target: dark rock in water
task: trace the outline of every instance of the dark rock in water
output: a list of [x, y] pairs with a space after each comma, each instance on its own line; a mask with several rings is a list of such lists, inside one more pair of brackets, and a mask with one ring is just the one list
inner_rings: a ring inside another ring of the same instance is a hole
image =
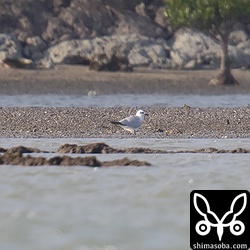
[[[97, 167], [120, 166], [150, 166], [151, 164], [146, 161], [131, 160], [126, 157], [122, 159], [119, 159], [111, 161], [106, 161], [100, 162], [95, 156], [79, 157], [71, 157], [66, 155], [60, 156], [55, 156], [48, 159], [44, 157], [32, 157], [31, 155], [23, 156], [24, 153], [34, 153], [47, 152], [34, 148], [29, 148], [21, 146], [10, 148], [8, 149], [0, 148], [0, 152], [4, 153], [0, 157], [0, 165], [36, 166], [84, 166]], [[241, 154], [250, 153], [250, 150], [242, 148], [230, 149], [219, 149], [210, 147], [208, 148], [204, 148], [188, 150], [178, 150], [174, 151], [166, 150], [162, 150], [146, 148], [137, 148], [115, 149], [104, 143], [94, 143], [84, 146], [78, 146], [74, 144], [67, 144], [61, 145], [57, 152], [58, 153], [68, 153], [107, 154], [111, 153], [136, 154], [175, 154], [179, 153], [184, 154], [184, 153], [215, 154], [232, 154], [236, 153]]]
[[178, 153], [196, 153], [213, 154], [219, 154], [230, 153], [228, 154], [237, 153], [250, 153], [250, 150], [244, 149], [245, 148], [229, 149], [219, 149], [210, 147], [208, 148], [204, 148], [191, 150], [177, 151], [175, 152]]
[[73, 166], [85, 166], [96, 167], [100, 167], [101, 165], [100, 161], [97, 160], [96, 157], [91, 156], [89, 157], [78, 157], [74, 158], [67, 156], [59, 157], [61, 156], [57, 156], [47, 160], [46, 163], [48, 165]]
[[87, 145], [84, 147], [85, 153], [91, 153], [98, 154], [103, 153], [103, 150], [110, 148], [107, 144], [103, 143], [95, 143]]
[[59, 156], [54, 156], [56, 157], [53, 157], [47, 160], [46, 162], [48, 165], [52, 165], [59, 166], [61, 163], [63, 159], [63, 158]]
[[134, 148], [118, 149], [111, 147], [108, 145], [104, 143], [92, 143], [94, 144], [89, 144], [85, 146], [80, 146], [73, 144], [66, 144], [62, 145], [58, 148], [57, 153], [73, 153], [82, 154], [86, 153], [99, 154], [120, 153], [132, 153], [134, 154], [143, 153], [147, 154], [152, 153], [165, 153], [165, 151], [161, 150], [155, 150], [147, 148]]
[[99, 167], [106, 166], [104, 167], [111, 166], [150, 166], [150, 163], [144, 161], [130, 160], [126, 158], [119, 160], [101, 162], [94, 157], [95, 156], [83, 157], [77, 157], [73, 158], [68, 156], [56, 156], [49, 159], [47, 159], [44, 157], [33, 157], [29, 155], [27, 156], [23, 156], [21, 152], [9, 153], [7, 153], [7, 152], [0, 156], [0, 164], [3, 165], [7, 165], [30, 166], [80, 166]]
[[103, 164], [101, 162], [96, 159], [97, 158], [93, 156], [87, 157], [68, 158], [68, 160], [64, 155], [64, 159], [61, 164], [62, 165], [67, 165], [82, 166], [86, 166], [99, 167]]
[[151, 164], [146, 161], [130, 160], [126, 157], [125, 158], [111, 161], [106, 161], [102, 162], [102, 166], [108, 167], [109, 166], [151, 166]]
[[14, 153], [4, 153], [4, 154], [0, 156], [0, 164], [3, 165], [23, 165], [22, 162], [22, 154], [18, 152]]
[[12, 153], [10, 154], [16, 153], [17, 153], [17, 152], [22, 154], [25, 153], [45, 153], [48, 151], [41, 151], [40, 149], [36, 148], [32, 148], [21, 146], [15, 146], [17, 147], [12, 147], [7, 149], [7, 153]]
[[218, 149], [216, 148], [208, 147], [210, 148], [204, 148], [195, 150], [191, 150], [194, 152], [197, 153], [218, 153]]
[[165, 154], [186, 153], [201, 153], [205, 154], [218, 153], [250, 153], [250, 150], [242, 148], [232, 149], [234, 150], [223, 149], [211, 148], [213, 147], [188, 150], [180, 150], [174, 151], [164, 150], [145, 148], [134, 147], [130, 148], [120, 149], [111, 147], [108, 145], [104, 143], [92, 143], [94, 144], [89, 144], [85, 146], [78, 146], [74, 144], [67, 144], [61, 145], [57, 151], [57, 153], [75, 153], [82, 154], [86, 153], [91, 154], [108, 154], [112, 153], [133, 154]]
[[0, 156], [0, 164], [3, 165], [11, 165], [30, 166], [41, 166], [45, 164], [46, 160], [45, 158], [41, 157], [34, 157], [36, 158], [29, 156], [30, 155], [24, 157], [21, 152], [11, 153], [7, 153], [7, 152]]
[[82, 154], [86, 153], [93, 154], [100, 154], [119, 153], [131, 153], [135, 154], [142, 153], [148, 154], [153, 153], [165, 153], [165, 151], [161, 150], [155, 150], [147, 148], [139, 148], [133, 147], [135, 148], [118, 149], [111, 147], [108, 145], [104, 143], [92, 143], [94, 144], [89, 144], [85, 146], [80, 146], [73, 144], [66, 144], [62, 145], [58, 148], [57, 153], [73, 153]]
[[60, 146], [57, 151], [59, 153], [85, 153], [84, 149], [80, 146], [78, 146], [75, 144], [64, 144]]
[[104, 143], [92, 143], [94, 144], [89, 144], [85, 146], [80, 146], [73, 144], [65, 144], [60, 146], [57, 151], [59, 153], [75, 153], [79, 154], [90, 153], [96, 154], [109, 153], [119, 153], [117, 152], [121, 150], [117, 150], [111, 147]]
[[230, 150], [230, 153], [250, 153], [250, 150], [249, 150], [242, 148], [238, 148], [234, 150]]
[[5, 148], [0, 148], [0, 153], [3, 153], [7, 151]]
[[23, 159], [23, 165], [26, 166], [40, 166], [47, 165], [46, 163], [46, 159], [43, 157], [32, 157], [28, 155], [29, 156], [23, 157], [20, 158]]
[[163, 153], [166, 151], [159, 150], [155, 150], [147, 148], [139, 148], [135, 147], [133, 148], [128, 148], [124, 149], [124, 153], [140, 154], [146, 154], [159, 153]]

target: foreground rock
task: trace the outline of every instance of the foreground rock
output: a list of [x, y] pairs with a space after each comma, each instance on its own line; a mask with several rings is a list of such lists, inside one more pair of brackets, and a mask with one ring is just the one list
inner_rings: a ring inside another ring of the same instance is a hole
[[[64, 154], [165, 154], [188, 153], [219, 153], [217, 154], [224, 153], [250, 153], [250, 149], [241, 148], [231, 149], [219, 149], [210, 147], [208, 148], [204, 148], [189, 150], [163, 150], [146, 148], [140, 147], [141, 148], [136, 147], [120, 149], [111, 147], [107, 144], [100, 142], [102, 143], [94, 143], [83, 146], [81, 146], [74, 144], [64, 144], [59, 147], [56, 153]], [[55, 153], [55, 152], [44, 151], [37, 148], [32, 148], [21, 146], [13, 147], [7, 149], [3, 148], [0, 148], [0, 153], [6, 153], [6, 155], [22, 156], [22, 154], [26, 153]], [[63, 161], [67, 162], [68, 161], [70, 162], [76, 159], [81, 161], [82, 158], [75, 158], [73, 159], [65, 157], [59, 157], [55, 157], [51, 158], [50, 163], [55, 162], [57, 166]], [[126, 158], [120, 160], [116, 160], [113, 162], [118, 162], [120, 166], [120, 162], [124, 162], [121, 164], [130, 164], [130, 162], [134, 162]], [[109, 162], [105, 162], [105, 164], [109, 164]], [[92, 157], [88, 159], [93, 159]]]
[[26, 147], [22, 146], [18, 146], [16, 147], [12, 147], [8, 149], [7, 150], [6, 152], [11, 154], [16, 153], [21, 153], [19, 154], [28, 153], [48, 153], [48, 151], [41, 150], [37, 148]]
[[84, 146], [79, 146], [75, 144], [64, 144], [59, 147], [57, 151], [57, 153], [68, 153], [85, 154], [83, 153], [90, 154], [95, 154], [114, 153], [119, 153], [123, 150], [118, 150], [111, 147], [104, 143], [95, 143]]
[[229, 150], [225, 149], [209, 148], [205, 148], [190, 150], [178, 150], [174, 151], [170, 150], [164, 150], [145, 148], [140, 148], [134, 147], [132, 148], [118, 149], [111, 147], [104, 143], [92, 143], [94, 144], [89, 144], [85, 146], [78, 146], [74, 144], [67, 144], [61, 145], [57, 151], [57, 153], [61, 153], [92, 154], [108, 154], [112, 153], [133, 154], [165, 154], [186, 153], [250, 153], [250, 150], [242, 148], [232, 149]]
[[57, 151], [57, 153], [67, 153], [86, 154], [104, 154], [117, 153], [121, 153], [125, 154], [128, 153], [135, 154], [139, 154], [143, 153], [144, 154], [161, 153], [165, 153], [168, 151], [160, 150], [155, 150], [147, 148], [135, 148], [137, 147], [122, 149], [118, 149], [111, 147], [108, 145], [104, 143], [92, 143], [94, 144], [89, 144], [85, 146], [80, 146], [73, 144], [64, 144], [59, 147]]
[[19, 153], [17, 154], [32, 153], [48, 153], [48, 151], [41, 150], [37, 148], [34, 148], [22, 146], [15, 146], [17, 147], [12, 147], [7, 149], [3, 148], [0, 148], [0, 153], [4, 153], [7, 152], [8, 154], [12, 154]]
[[100, 162], [97, 158], [93, 156], [87, 157], [74, 157], [74, 158], [67, 156], [56, 156], [48, 159], [44, 157], [33, 157], [29, 155], [25, 156], [20, 152], [10, 153], [7, 152], [0, 156], [0, 165], [7, 165], [30, 166], [80, 166], [99, 167], [122, 166], [151, 166], [151, 164], [145, 161], [131, 160], [125, 158], [117, 160], [110, 161], [106, 161]]

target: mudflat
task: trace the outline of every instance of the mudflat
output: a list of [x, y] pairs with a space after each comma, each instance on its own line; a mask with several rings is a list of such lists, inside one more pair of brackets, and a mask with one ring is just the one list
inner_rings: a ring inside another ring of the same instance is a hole
[[104, 94], [149, 94], [157, 93], [180, 94], [202, 94], [206, 95], [213, 94], [223, 94], [250, 93], [250, 71], [244, 70], [232, 70], [233, 74], [240, 84], [236, 86], [209, 86], [208, 82], [219, 70], [170, 70], [142, 68], [137, 68], [132, 72], [98, 72], [89, 70], [88, 67], [72, 65], [60, 65], [55, 69], [34, 69], [30, 70], [18, 69], [12, 69], [0, 68], [0, 84], [1, 94], [66, 94], [87, 94], [91, 90], [95, 91], [97, 95]]

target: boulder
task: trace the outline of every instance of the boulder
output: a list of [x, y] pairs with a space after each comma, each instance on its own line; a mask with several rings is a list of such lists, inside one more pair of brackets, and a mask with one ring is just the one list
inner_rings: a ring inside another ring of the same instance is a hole
[[142, 49], [138, 50], [132, 50], [128, 55], [128, 59], [130, 62], [132, 66], [149, 66], [151, 62], [151, 60], [149, 56], [148, 57], [147, 53]]
[[49, 56], [48, 57], [48, 53], [45, 53], [44, 56], [39, 59], [38, 57], [37, 60], [34, 62], [35, 68], [42, 69], [52, 69], [56, 68], [56, 66]]
[[[22, 47], [19, 41], [13, 36], [6, 34], [0, 34], [0, 61], [2, 66], [4, 67], [19, 68], [23, 68], [28, 69], [36, 67], [41, 68], [55, 68], [53, 61], [48, 57], [48, 53], [43, 51], [47, 48], [47, 46], [44, 41], [38, 36], [30, 37], [26, 39], [28, 45]], [[21, 55], [24, 54], [26, 58]]]
[[229, 46], [229, 50], [231, 62], [231, 66], [234, 68], [250, 69], [250, 40], [245, 41], [247, 42], [243, 42], [239, 44], [236, 46]]
[[43, 41], [41, 37], [37, 36], [33, 36], [35, 37], [28, 37], [26, 40], [26, 45], [24, 48], [24, 55], [28, 58], [30, 58], [34, 60], [38, 60], [42, 58], [43, 57], [43, 53], [47, 48], [47, 44]]
[[236, 46], [241, 43], [245, 43], [249, 38], [249, 37], [245, 31], [243, 30], [235, 30], [237, 31], [232, 31], [229, 36], [229, 42], [228, 40], [229, 45]]
[[50, 59], [56, 64], [89, 64], [92, 52], [94, 47], [93, 46], [91, 42], [91, 40], [71, 40], [69, 41], [64, 41], [59, 43], [54, 46], [52, 46], [48, 49], [47, 53]]
[[0, 62], [4, 60], [6, 58], [12, 58], [10, 59], [21, 58], [22, 56], [22, 49], [21, 45], [15, 37], [7, 34], [0, 34]]
[[120, 15], [119, 18], [119, 25], [115, 28], [113, 33], [116, 35], [131, 35], [136, 34], [141, 36], [145, 36], [149, 37], [158, 38], [162, 37], [163, 38], [167, 38], [168, 34], [163, 28], [151, 21], [147, 18], [142, 16], [140, 16], [135, 13], [131, 12], [127, 12], [126, 15]]
[[117, 70], [130, 71], [132, 66], [139, 66], [160, 65], [164, 66], [169, 59], [170, 49], [165, 39], [154, 39], [146, 37], [136, 36], [111, 36], [109, 37], [104, 37], [100, 38], [64, 41], [48, 49], [48, 54], [52, 61], [57, 64], [77, 64], [90, 65], [90, 69], [117, 71]]
[[90, 0], [55, 0], [51, 1], [37, 0], [21, 0], [17, 1], [13, 0], [8, 0], [1, 4], [0, 17], [1, 29], [3, 33], [10, 33], [15, 35], [25, 45], [28, 37], [33, 37], [38, 36], [42, 38], [46, 44], [54, 44], [67, 39], [88, 39], [100, 36], [122, 35], [137, 34], [152, 37], [163, 37], [167, 36], [167, 32], [155, 20], [155, 16], [158, 9], [165, 5], [162, 0], [151, 1], [146, 7], [146, 16], [142, 16], [136, 12], [136, 7], [146, 0], [105, 0], [107, 1], [98, 0], [94, 1]]
[[219, 45], [213, 40], [209, 37], [202, 33], [195, 30], [183, 28], [177, 31], [174, 35], [172, 41], [172, 46], [170, 54], [171, 59], [176, 63], [179, 68], [186, 68], [190, 69], [195, 68], [204, 68], [202, 67], [211, 68], [216, 68], [219, 66], [221, 49]]
[[[220, 64], [220, 57], [222, 52], [220, 44], [204, 34], [195, 30], [183, 28], [177, 31], [174, 36], [172, 40], [172, 46], [170, 54], [172, 60], [177, 64], [178, 68], [190, 69], [205, 68], [218, 68]], [[242, 31], [233, 31], [230, 36], [229, 41], [229, 56], [231, 59], [231, 64], [232, 68], [243, 68], [241, 67], [250, 68], [250, 54], [249, 47], [250, 42], [246, 33]]]

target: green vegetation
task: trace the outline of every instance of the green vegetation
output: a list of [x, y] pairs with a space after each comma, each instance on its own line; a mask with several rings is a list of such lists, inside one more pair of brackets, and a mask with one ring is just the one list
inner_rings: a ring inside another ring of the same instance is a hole
[[165, 13], [174, 27], [187, 26], [196, 28], [208, 34], [219, 42], [222, 48], [220, 71], [209, 83], [212, 85], [229, 85], [238, 84], [238, 83], [231, 73], [230, 68], [230, 64], [228, 54], [228, 38], [234, 24], [238, 22], [245, 23], [250, 23], [250, 0], [165, 0], [166, 5], [166, 9]]

